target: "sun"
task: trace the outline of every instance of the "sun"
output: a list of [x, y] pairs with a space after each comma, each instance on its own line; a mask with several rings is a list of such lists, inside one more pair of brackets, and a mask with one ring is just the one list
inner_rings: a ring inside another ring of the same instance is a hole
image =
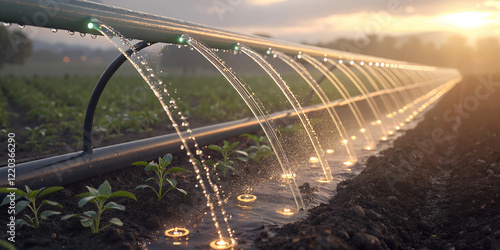
[[491, 13], [481, 12], [469, 11], [461, 12], [442, 15], [436, 18], [437, 21], [440, 21], [450, 25], [457, 26], [461, 28], [478, 28], [486, 25], [491, 23]]

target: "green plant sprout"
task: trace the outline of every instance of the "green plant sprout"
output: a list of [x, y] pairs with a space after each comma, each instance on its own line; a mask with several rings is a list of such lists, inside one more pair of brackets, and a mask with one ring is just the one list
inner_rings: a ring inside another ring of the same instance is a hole
[[47, 205], [56, 206], [62, 208], [62, 205], [56, 202], [48, 200], [44, 200], [37, 206], [37, 199], [41, 198], [47, 195], [64, 189], [64, 187], [58, 187], [41, 188], [37, 190], [32, 190], [27, 186], [25, 186], [26, 192], [19, 189], [11, 190], [11, 188], [0, 188], [0, 193], [15, 193], [14, 199], [11, 195], [7, 195], [3, 200], [0, 206], [11, 203], [12, 199], [16, 200], [20, 198], [24, 198], [26, 200], [18, 201], [15, 205], [15, 213], [16, 215], [27, 207], [29, 207], [32, 212], [34, 217], [25, 214], [26, 220], [22, 219], [16, 219], [16, 224], [28, 226], [34, 228], [39, 228], [42, 221], [53, 215], [60, 214], [60, 212], [50, 210], [46, 210], [42, 212], [39, 211], [43, 205]]
[[263, 158], [274, 154], [273, 149], [267, 145], [263, 144], [264, 143], [268, 141], [268, 138], [264, 136], [260, 136], [249, 134], [243, 134], [242, 137], [246, 137], [252, 140], [257, 144], [244, 150], [248, 155], [248, 159], [258, 162]]
[[63, 216], [60, 220], [66, 220], [73, 217], [78, 217], [83, 227], [90, 227], [93, 234], [96, 234], [109, 227], [112, 225], [121, 226], [123, 225], [122, 221], [117, 218], [111, 218], [106, 226], [100, 227], [102, 213], [110, 209], [115, 209], [123, 211], [125, 210], [125, 206], [112, 202], [107, 202], [108, 199], [116, 197], [123, 197], [130, 198], [136, 201], [138, 200], [132, 193], [125, 191], [119, 191], [113, 192], [108, 181], [106, 180], [97, 189], [87, 186], [88, 192], [77, 195], [80, 199], [77, 205], [81, 208], [88, 203], [96, 205], [98, 211], [86, 211], [81, 214], [71, 214]]
[[41, 154], [44, 147], [53, 143], [50, 142], [58, 136], [53, 135], [51, 136], [47, 136], [47, 131], [51, 126], [51, 124], [44, 124], [33, 128], [28, 127], [24, 128], [28, 131], [29, 136], [27, 142], [26, 140], [26, 145], [30, 146], [40, 154]]
[[[151, 161], [153, 162], [148, 163], [144, 161], [135, 162], [133, 165], [137, 165], [144, 166], [146, 171], [153, 171], [157, 176], [146, 179], [145, 182], [149, 181], [154, 180], [158, 186], [158, 189], [148, 185], [138, 185], [135, 189], [142, 188], [149, 188], [153, 190], [157, 196], [159, 202], [170, 190], [177, 190], [185, 195], [188, 193], [184, 190], [176, 187], [177, 181], [174, 179], [168, 179], [166, 175], [176, 172], [186, 172], [186, 170], [179, 167], [173, 167], [168, 170], [167, 171], [167, 167], [171, 162], [173, 158], [171, 154], [167, 154], [164, 156], [158, 158], [158, 163]], [[170, 184], [170, 188], [163, 192], [163, 185], [168, 182]]]
[[[222, 171], [225, 177], [227, 170], [231, 170], [234, 174], [235, 168], [233, 167], [234, 163], [233, 159], [237, 159], [245, 162], [248, 160], [247, 157], [248, 156], [247, 152], [234, 149], [240, 144], [240, 141], [237, 141], [230, 144], [225, 139], [222, 147], [215, 145], [209, 145], [208, 148], [212, 150], [216, 151], [222, 154], [222, 159], [217, 162], [216, 163], [210, 160], [206, 160], [207, 164], [214, 166], [215, 169]], [[229, 157], [234, 154], [240, 154], [245, 157]]]

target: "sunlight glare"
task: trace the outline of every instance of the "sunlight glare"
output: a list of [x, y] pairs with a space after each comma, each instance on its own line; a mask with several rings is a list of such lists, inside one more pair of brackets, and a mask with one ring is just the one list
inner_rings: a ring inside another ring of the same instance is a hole
[[490, 13], [470, 11], [461, 12], [442, 15], [436, 18], [437, 21], [439, 21], [456, 26], [463, 28], [477, 28], [489, 24], [491, 21], [491, 15]]

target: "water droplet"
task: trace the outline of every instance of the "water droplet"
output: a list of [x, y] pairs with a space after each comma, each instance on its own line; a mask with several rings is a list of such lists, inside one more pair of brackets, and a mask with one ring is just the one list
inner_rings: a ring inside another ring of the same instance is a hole
[[74, 35], [74, 31], [68, 31], [69, 35]]
[[93, 34], [91, 36], [92, 39], [96, 39], [97, 37], [97, 35]]
[[10, 27], [11, 25], [12, 24], [8, 22], [4, 22], [3, 25], [6, 27]]
[[86, 33], [80, 33], [80, 37], [85, 37], [86, 35]]
[[52, 33], [56, 33], [58, 30], [59, 29], [51, 28], [51, 31]]
[[18, 26], [20, 29], [24, 29], [25, 27], [25, 26], [23, 23], [22, 25], [20, 24]]

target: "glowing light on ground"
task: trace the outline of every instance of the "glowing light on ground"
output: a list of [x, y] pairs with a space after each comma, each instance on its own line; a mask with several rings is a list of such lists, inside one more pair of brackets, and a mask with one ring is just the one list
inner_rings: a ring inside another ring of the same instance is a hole
[[387, 136], [386, 138], [385, 136], [380, 139], [383, 141], [387, 141]]
[[242, 194], [244, 195], [240, 195], [236, 198], [240, 201], [243, 202], [251, 203], [249, 202], [253, 202], [258, 198], [254, 195], [248, 194]]
[[371, 146], [367, 146], [366, 148], [365, 146], [365, 150], [369, 151], [373, 149], [372, 148]]
[[389, 131], [388, 132], [389, 135], [393, 135], [395, 133], [392, 131], [393, 130]]
[[366, 131], [366, 129], [365, 128], [361, 128], [360, 131], [361, 133], [365, 133]]
[[234, 247], [236, 243], [233, 238], [228, 241], [221, 239], [219, 240], [217, 240], [210, 243], [210, 246], [214, 249], [228, 249]]
[[317, 182], [322, 183], [330, 183], [332, 180], [331, 179], [321, 178], [317, 180]]
[[335, 152], [334, 151], [333, 149], [327, 149], [326, 152], [327, 154], [331, 154]]
[[400, 130], [401, 129], [400, 126], [396, 126], [395, 128], [396, 130]]
[[343, 140], [342, 141], [343, 144], [347, 144], [348, 142], [349, 141], [345, 139]]
[[319, 161], [320, 160], [316, 157], [310, 157], [309, 162], [312, 163], [318, 163]]
[[353, 165], [353, 162], [350, 160], [343, 163], [343, 164], [347, 166], [349, 166]]
[[295, 211], [289, 208], [285, 208], [281, 209], [276, 211], [276, 212], [283, 215], [287, 216], [291, 216], [291, 215], [295, 214]]
[[172, 228], [165, 231], [165, 236], [170, 237], [176, 238], [181, 237], [187, 236], [189, 234], [189, 230], [188, 230], [184, 228]]
[[351, 136], [351, 138], [352, 140], [356, 140], [356, 136]]

